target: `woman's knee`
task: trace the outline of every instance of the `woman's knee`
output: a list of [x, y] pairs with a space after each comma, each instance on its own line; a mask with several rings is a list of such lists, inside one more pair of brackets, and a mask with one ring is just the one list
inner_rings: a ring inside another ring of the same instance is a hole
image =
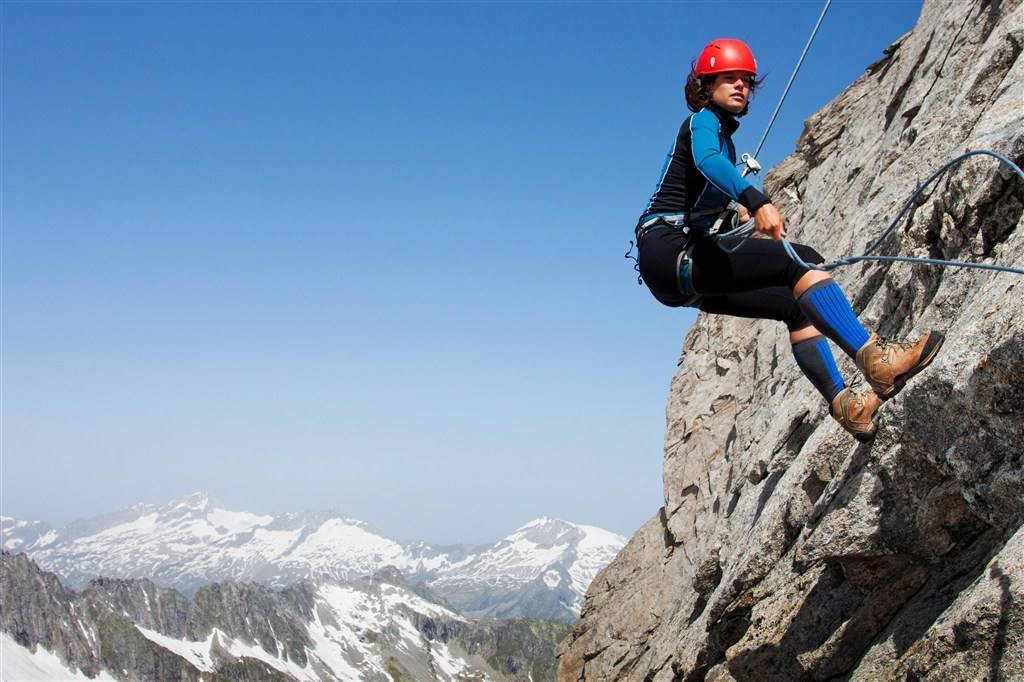
[[813, 323], [806, 315], [794, 298], [794, 305], [788, 311], [782, 321], [785, 323], [789, 332], [795, 332], [810, 327]]

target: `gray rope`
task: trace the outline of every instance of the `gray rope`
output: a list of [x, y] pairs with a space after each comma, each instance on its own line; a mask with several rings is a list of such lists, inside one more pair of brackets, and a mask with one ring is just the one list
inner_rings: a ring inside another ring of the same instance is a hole
[[831, 4], [831, 0], [826, 0], [825, 5], [809, 38], [805, 46], [796, 66], [772, 115], [768, 125], [764, 132], [753, 156], [756, 158], [759, 154], [766, 139], [780, 111], [784, 101], [792, 85], [808, 51]]
[[[975, 155], [986, 155], [991, 156], [1008, 166], [1020, 177], [1024, 180], [1024, 171], [1006, 156], [990, 150], [972, 150], [961, 155], [946, 163], [929, 177], [924, 183], [920, 184], [902, 209], [878, 239], [868, 247], [864, 254], [840, 259], [824, 264], [814, 264], [803, 261], [787, 239], [780, 240], [784, 249], [791, 260], [805, 268], [822, 271], [830, 271], [840, 267], [863, 261], [871, 260], [889, 262], [906, 262], [922, 264], [992, 270], [1024, 275], [1024, 270], [1005, 266], [940, 259], [893, 256], [872, 256], [871, 254], [894, 230], [925, 189], [952, 167]], [[754, 221], [749, 221], [742, 226], [729, 233], [717, 235], [716, 239], [737, 237], [741, 240], [734, 248], [721, 247], [731, 253], [739, 249], [746, 240], [752, 237], [748, 234]]]
[[[879, 238], [867, 248], [864, 254], [836, 260], [825, 264], [814, 264], [803, 261], [787, 239], [781, 239], [784, 250], [794, 262], [808, 269], [828, 271], [863, 261], [899, 262], [1000, 271], [1024, 275], [1024, 269], [995, 265], [940, 259], [894, 256], [876, 256], [870, 255], [893, 231], [926, 188], [952, 167], [975, 155], [989, 155], [1008, 166], [1024, 180], [1024, 171], [1007, 157], [991, 150], [973, 150], [960, 155], [942, 166], [920, 185]], [[825, 5], [816, 23], [754, 153], [755, 159], [760, 152], [827, 12], [832, 0], [826, 0]], [[748, 239], [752, 238], [756, 222], [752, 219], [739, 226], [734, 224], [730, 231], [713, 235], [716, 240], [734, 238], [738, 240], [735, 246], [729, 247], [722, 243], [718, 244], [722, 250], [731, 253], [738, 251]], [[749, 164], [742, 174], [746, 176], [750, 171]], [[631, 257], [632, 245], [630, 241], [630, 251], [626, 255], [627, 259]]]
[[[796, 65], [773, 112], [753, 155], [756, 160], [774, 124], [786, 98], [830, 6], [832, 0], [826, 0], [825, 4], [811, 33], [805, 45]], [[723, 237], [741, 237], [754, 233], [754, 221], [750, 220], [741, 226], [734, 226], [731, 231], [717, 235]], [[733, 253], [743, 246], [742, 239], [736, 246], [731, 248], [720, 244], [720, 248], [729, 253]], [[751, 172], [751, 168], [748, 164], [742, 173], [744, 177]]]

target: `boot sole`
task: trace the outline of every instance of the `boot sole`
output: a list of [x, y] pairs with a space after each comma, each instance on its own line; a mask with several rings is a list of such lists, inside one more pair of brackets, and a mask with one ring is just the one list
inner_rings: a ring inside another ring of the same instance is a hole
[[932, 332], [924, 349], [920, 360], [912, 369], [896, 378], [893, 385], [884, 392], [878, 395], [883, 401], [887, 401], [900, 392], [909, 380], [928, 366], [933, 361], [944, 342], [944, 335], [940, 332]]
[[878, 414], [877, 409], [871, 420], [871, 430], [868, 432], [860, 432], [852, 434], [857, 441], [861, 443], [872, 443], [876, 436], [878, 429], [878, 425], [877, 420]]

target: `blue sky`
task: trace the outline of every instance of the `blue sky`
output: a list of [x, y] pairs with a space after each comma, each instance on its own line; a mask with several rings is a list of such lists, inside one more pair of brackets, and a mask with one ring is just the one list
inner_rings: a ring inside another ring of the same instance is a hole
[[[3, 3], [2, 10], [2, 512], [59, 524], [140, 501], [160, 502], [203, 489], [229, 507], [259, 512], [331, 508], [367, 521], [392, 537], [440, 542], [489, 542], [540, 514], [599, 525], [629, 536], [662, 504], [662, 442], [667, 391], [693, 313], [661, 307], [637, 281], [624, 253], [685, 110], [681, 92], [688, 64], [711, 37], [739, 37], [752, 45], [767, 81], [735, 138], [739, 151], [753, 151], [820, 10], [820, 2], [647, 3]], [[836, 0], [760, 158], [766, 168], [791, 152], [805, 118], [832, 99], [916, 21], [921, 2], [846, 2]]]

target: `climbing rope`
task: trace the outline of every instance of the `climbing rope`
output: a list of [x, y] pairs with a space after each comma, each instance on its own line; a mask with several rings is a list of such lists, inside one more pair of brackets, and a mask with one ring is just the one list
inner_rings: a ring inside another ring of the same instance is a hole
[[[931, 175], [926, 181], [920, 184], [891, 223], [877, 240], [870, 245], [862, 255], [843, 258], [824, 264], [814, 264], [803, 261], [787, 239], [780, 240], [784, 249], [791, 260], [805, 268], [823, 271], [830, 271], [840, 267], [868, 260], [888, 262], [905, 262], [952, 267], [957, 267], [992, 270], [1024, 275], [1024, 270], [1005, 266], [940, 259], [894, 256], [877, 256], [871, 255], [895, 229], [925, 189], [952, 167], [975, 155], [987, 155], [995, 158], [1010, 168], [1024, 180], [1024, 171], [1006, 156], [990, 150], [972, 150], [958, 156], [945, 164]], [[754, 223], [751, 219], [733, 231], [716, 235], [715, 239], [740, 238], [739, 243], [727, 249], [731, 252], [738, 250], [746, 240], [751, 238]]]
[[[826, 0], [825, 5], [817, 21], [793, 71], [780, 99], [775, 109], [756, 149], [752, 156], [756, 158], [760, 152], [765, 141], [771, 129], [802, 64], [829, 8], [832, 0]], [[749, 169], [743, 173], [749, 172]]]
[[[745, 167], [742, 173], [744, 177], [752, 172], [757, 173], [762, 169], [756, 160], [769, 134], [807, 54], [826, 15], [832, 0], [826, 0], [825, 4], [811, 33], [804, 47], [796, 65], [771, 116], [753, 155], [743, 153], [742, 158]], [[733, 229], [726, 233], [722, 233], [721, 236], [739, 237], [749, 235], [754, 232], [754, 224], [752, 220], [739, 227], [734, 225]], [[729, 248], [723, 244], [719, 246], [728, 253], [732, 253], [738, 250], [744, 242], [740, 241], [735, 247]]]
[[[992, 150], [973, 150], [959, 156], [944, 165], [919, 186], [896, 217], [882, 234], [862, 255], [839, 259], [823, 265], [807, 263], [800, 258], [788, 240], [781, 239], [784, 250], [794, 262], [806, 268], [825, 271], [867, 260], [891, 262], [900, 262], [1001, 271], [1024, 275], [1024, 270], [1003, 266], [939, 259], [892, 256], [871, 256], [872, 252], [889, 236], [925, 189], [952, 167], [974, 155], [989, 155], [1010, 167], [1024, 180], [1024, 171], [1008, 158]], [[761, 170], [756, 160], [771, 129], [829, 8], [832, 0], [826, 0], [825, 4], [755, 151], [751, 159], [746, 153], [742, 156], [746, 166], [743, 175]], [[732, 230], [716, 234], [715, 238], [720, 240], [726, 238], [738, 239], [737, 243], [730, 247], [720, 242], [719, 247], [730, 253], [737, 251], [753, 234], [755, 227], [752, 219], [742, 225], [734, 226]], [[723, 212], [721, 219], [732, 209]]]

